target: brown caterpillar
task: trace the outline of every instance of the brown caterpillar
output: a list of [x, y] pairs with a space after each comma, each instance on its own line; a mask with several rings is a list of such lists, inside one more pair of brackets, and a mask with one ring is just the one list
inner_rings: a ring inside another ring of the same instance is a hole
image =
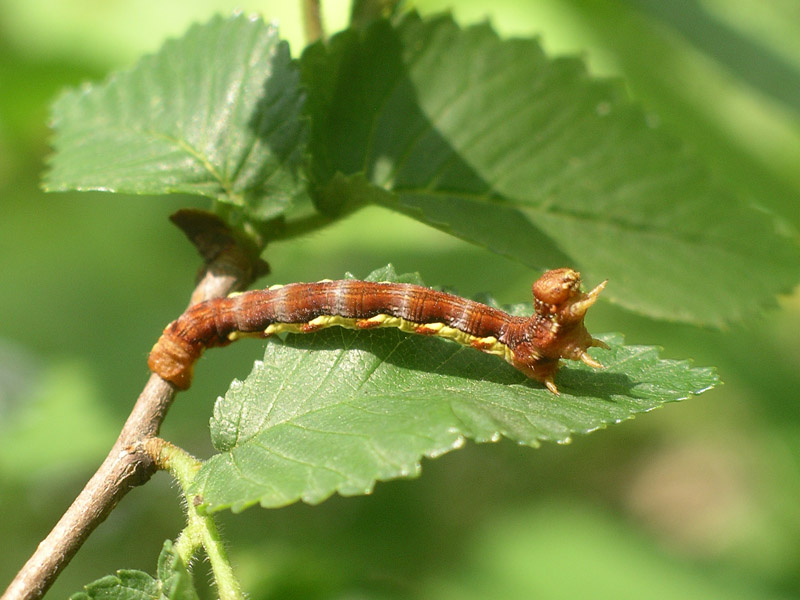
[[309, 333], [333, 325], [356, 329], [370, 329], [376, 327], [396, 327], [406, 332], [444, 337], [482, 351], [500, 356], [528, 376], [545, 384], [554, 394], [558, 394], [554, 379], [561, 358], [580, 360], [595, 369], [603, 366], [586, 353], [591, 346], [607, 347], [603, 342], [592, 337], [584, 326], [584, 316], [606, 285], [605, 280], [586, 294], [580, 291], [580, 273], [568, 268], [547, 271], [533, 284], [534, 314], [529, 317], [518, 317], [480, 303], [417, 285], [349, 280], [296, 283], [247, 292], [196, 304], [167, 326], [150, 353], [148, 364], [150, 369], [180, 389], [187, 389], [191, 384], [193, 365], [206, 348], [225, 345], [242, 336], [266, 337], [281, 332]]

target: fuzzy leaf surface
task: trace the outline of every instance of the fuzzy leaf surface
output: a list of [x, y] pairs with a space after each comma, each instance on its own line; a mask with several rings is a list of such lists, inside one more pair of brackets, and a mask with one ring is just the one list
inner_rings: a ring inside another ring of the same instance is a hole
[[711, 178], [701, 163], [657, 127], [657, 121], [632, 104], [619, 83], [590, 77], [581, 61], [573, 58], [550, 59], [533, 39], [501, 40], [487, 24], [461, 29], [448, 16], [425, 20], [411, 13], [397, 27], [381, 21], [363, 32], [349, 31], [308, 49], [301, 60], [312, 119], [311, 154], [319, 208], [337, 214], [370, 202], [384, 205], [539, 269], [566, 266], [578, 267], [588, 280], [611, 280], [605, 298], [653, 317], [717, 326], [750, 314], [796, 284], [800, 270], [800, 250], [795, 233], [786, 231], [774, 217], [743, 203]]
[[140, 194], [186, 193], [203, 195], [245, 209], [247, 218], [264, 219], [281, 212], [303, 188], [298, 173], [306, 138], [306, 127], [301, 117], [304, 101], [297, 70], [291, 60], [288, 45], [279, 39], [278, 30], [259, 19], [237, 16], [228, 19], [214, 18], [208, 24], [192, 26], [183, 38], [166, 42], [158, 53], [142, 58], [132, 69], [114, 74], [103, 83], [89, 85], [63, 94], [53, 106], [54, 148], [44, 186], [50, 191], [95, 190]]
[[234, 381], [226, 395], [218, 399], [211, 422], [212, 442], [220, 452], [202, 465], [191, 492], [200, 496], [210, 511], [231, 507], [236, 512], [256, 503], [273, 508], [301, 500], [314, 504], [333, 494], [353, 495], [370, 493], [377, 481], [418, 475], [422, 458], [432, 458], [462, 446], [467, 438], [483, 443], [504, 437], [535, 448], [543, 441], [568, 442], [575, 434], [585, 434], [707, 389], [718, 381], [712, 369], [693, 368], [685, 361], [661, 360], [655, 347], [625, 346], [620, 335], [600, 336], [612, 347], [608, 351], [593, 349], [594, 354], [607, 368], [598, 372], [582, 364], [571, 363], [560, 370], [556, 379], [561, 395], [557, 397], [500, 359], [441, 339], [404, 334], [393, 328], [358, 332], [335, 327], [311, 335], [289, 335], [285, 341], [269, 340], [264, 357], [244, 381]]

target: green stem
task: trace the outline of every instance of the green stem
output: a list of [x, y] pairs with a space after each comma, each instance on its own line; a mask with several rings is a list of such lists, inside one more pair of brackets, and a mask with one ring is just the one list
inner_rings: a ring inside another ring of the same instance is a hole
[[235, 576], [229, 559], [219, 534], [216, 524], [210, 515], [200, 515], [194, 510], [199, 522], [202, 522], [201, 534], [203, 547], [209, 560], [216, 583], [220, 600], [244, 600], [244, 595], [238, 580]]
[[187, 517], [187, 526], [181, 533], [175, 544], [175, 550], [187, 566], [201, 546], [208, 557], [219, 595], [220, 600], [244, 600], [245, 597], [235, 576], [213, 517], [200, 512], [189, 490], [191, 484], [202, 463], [184, 450], [159, 438], [152, 438], [148, 443], [148, 450], [156, 459], [160, 467], [168, 470], [178, 482], [185, 497]]
[[188, 526], [183, 530], [174, 544], [173, 548], [184, 564], [188, 566], [192, 561], [200, 546], [201, 542], [198, 538], [195, 528]]
[[286, 222], [284, 226], [272, 240], [287, 240], [311, 233], [328, 225], [335, 220], [333, 218], [320, 213], [315, 213]]

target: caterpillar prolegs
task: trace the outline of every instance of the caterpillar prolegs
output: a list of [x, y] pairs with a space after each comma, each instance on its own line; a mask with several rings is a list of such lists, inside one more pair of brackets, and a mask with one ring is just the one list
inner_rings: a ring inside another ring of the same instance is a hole
[[589, 347], [606, 345], [591, 336], [584, 326], [584, 316], [605, 286], [605, 281], [587, 293], [580, 292], [581, 275], [568, 267], [545, 272], [533, 285], [534, 314], [529, 317], [518, 317], [480, 303], [418, 285], [350, 280], [297, 283], [256, 290], [196, 304], [167, 326], [150, 353], [148, 364], [151, 370], [181, 389], [190, 387], [194, 363], [206, 348], [225, 345], [243, 336], [265, 337], [282, 332], [308, 333], [331, 325], [363, 330], [378, 327], [395, 327], [410, 333], [443, 337], [484, 352], [500, 356], [529, 377], [544, 383], [553, 393], [558, 394], [554, 379], [561, 358], [581, 361], [595, 368], [603, 367], [586, 352]]

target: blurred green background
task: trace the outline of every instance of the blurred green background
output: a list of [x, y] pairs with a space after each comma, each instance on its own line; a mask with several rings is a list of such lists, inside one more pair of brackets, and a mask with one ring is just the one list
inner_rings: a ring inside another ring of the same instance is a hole
[[[564, 445], [531, 450], [506, 443], [474, 445], [424, 465], [421, 479], [379, 484], [372, 497], [332, 498], [319, 507], [299, 506], [220, 517], [233, 560], [252, 598], [700, 598], [800, 598], [800, 294], [795, 290], [758, 320], [715, 331], [650, 321], [603, 304], [590, 315], [592, 331], [624, 331], [630, 343], [661, 344], [666, 356], [718, 367], [724, 387]], [[240, 9], [278, 20], [296, 55], [303, 46], [299, 2], [4, 0], [0, 7], [0, 357], [0, 589], [5, 587], [104, 456], [147, 377], [146, 354], [163, 326], [183, 309], [200, 261], [166, 217], [179, 206], [205, 206], [203, 199], [124, 197], [97, 193], [44, 195], [37, 186], [48, 150], [48, 105], [62, 88], [101, 78], [214, 13]], [[453, 13], [465, 25], [488, 17], [503, 35], [537, 35], [550, 54], [583, 54], [593, 74], [625, 77], [632, 95], [707, 162], [715, 175], [744, 197], [800, 226], [800, 4], [793, 0], [606, 0], [496, 0], [492, 3], [458, 0]], [[336, 277], [348, 270], [359, 275], [392, 261], [400, 272], [417, 271], [431, 284], [452, 286], [465, 295], [488, 291], [504, 302], [526, 302], [533, 272], [408, 220], [371, 208], [322, 233], [269, 248], [270, 283]], [[88, 541], [48, 596], [61, 597], [120, 567], [153, 571], [163, 539], [176, 536], [183, 524], [177, 491], [163, 473], [132, 492]], [[260, 344], [250, 340], [216, 353], [199, 371], [194, 387], [174, 405], [162, 434], [201, 457], [210, 455], [207, 424], [213, 402], [233, 376], [245, 377]], [[325, 24], [331, 33], [345, 25], [348, 8], [344, 2], [326, 2]], [[453, 3], [431, 0], [414, 3], [424, 13], [446, 10]], [[195, 568], [197, 585], [208, 586], [203, 562]]]

